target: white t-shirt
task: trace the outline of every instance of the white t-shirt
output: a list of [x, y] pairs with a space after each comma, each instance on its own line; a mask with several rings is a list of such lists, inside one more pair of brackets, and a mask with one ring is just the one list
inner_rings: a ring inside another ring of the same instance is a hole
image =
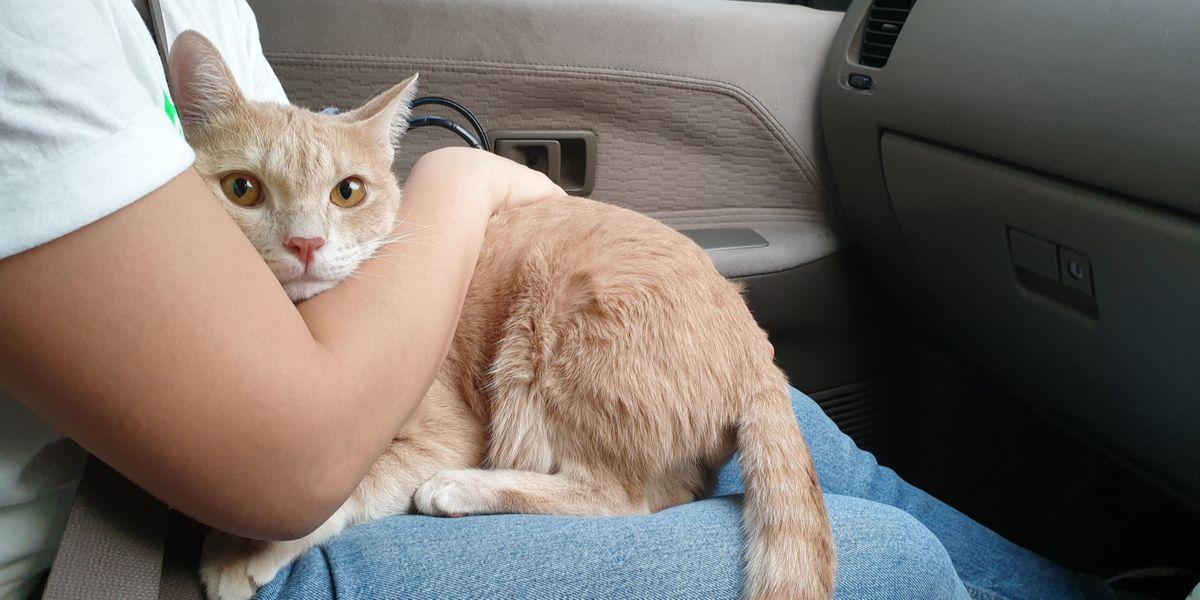
[[[181, 135], [156, 46], [130, 0], [76, 0], [68, 2], [37, 0], [0, 0], [0, 191], [0, 260], [67, 234], [120, 209], [166, 183], [191, 165], [194, 154]], [[23, 598], [52, 562], [86, 455], [13, 399], [0, 393], [0, 598]], [[246, 95], [254, 100], [288, 102], [279, 82], [262, 54], [254, 16], [243, 0], [161, 0], [168, 44], [183, 30], [196, 29], [210, 38], [222, 53]]]

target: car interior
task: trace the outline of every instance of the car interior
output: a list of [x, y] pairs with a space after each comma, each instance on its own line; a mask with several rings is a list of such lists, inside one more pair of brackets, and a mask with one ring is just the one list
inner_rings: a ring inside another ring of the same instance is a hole
[[[784, 2], [718, 0], [251, 0], [266, 53], [292, 101], [315, 110], [351, 106], [418, 71], [422, 94], [445, 96], [469, 108], [484, 124], [495, 151], [548, 174], [570, 192], [644, 212], [685, 233], [707, 250], [722, 275], [743, 282], [751, 310], [769, 334], [792, 385], [813, 397], [849, 436], [901, 476], [1018, 544], [1069, 568], [1105, 578], [1148, 567], [1190, 574], [1200, 571], [1200, 112], [1200, 4], [1177, 1], [816, 0]], [[158, 503], [98, 463], [85, 476], [45, 598], [201, 598], [195, 570], [203, 528]], [[447, 130], [421, 127], [403, 137], [394, 166], [401, 178], [417, 157], [437, 147], [465, 143]], [[1148, 597], [1180, 598], [1191, 588], [1168, 584]], [[441, 106], [422, 106], [414, 113], [462, 118]]]

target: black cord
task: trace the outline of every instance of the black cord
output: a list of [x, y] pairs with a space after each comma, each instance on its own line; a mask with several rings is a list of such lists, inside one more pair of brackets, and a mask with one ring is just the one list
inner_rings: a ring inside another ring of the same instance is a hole
[[409, 119], [409, 129], [431, 126], [443, 128], [452, 131], [465, 141], [472, 147], [478, 149], [486, 149], [478, 139], [465, 128], [456, 122], [439, 116], [423, 116]]
[[[465, 128], [455, 121], [439, 116], [431, 116], [413, 117], [409, 119], [409, 129], [430, 126], [434, 126], [452, 131], [474, 148], [491, 151], [491, 143], [484, 128], [474, 113], [461, 104], [447, 98], [438, 96], [426, 96], [414, 100], [411, 105], [412, 108], [430, 104], [445, 106], [460, 114], [468, 120], [478, 135], [478, 138]], [[340, 113], [339, 108], [330, 106], [322, 110], [320, 114], [331, 115], [336, 115]]]
[[413, 109], [425, 105], [440, 105], [451, 109], [467, 119], [474, 129], [478, 137], [478, 141], [483, 149], [491, 151], [491, 144], [486, 132], [481, 123], [474, 113], [461, 104], [448, 98], [437, 96], [426, 96], [414, 100], [411, 105]]

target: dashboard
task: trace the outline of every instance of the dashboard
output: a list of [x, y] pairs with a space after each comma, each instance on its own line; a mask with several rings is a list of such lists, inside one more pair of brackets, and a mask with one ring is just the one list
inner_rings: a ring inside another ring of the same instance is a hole
[[848, 9], [825, 67], [820, 94], [824, 136], [841, 205], [877, 275], [896, 305], [917, 317], [918, 327], [966, 356], [1039, 409], [1193, 505], [1200, 503], [1200, 167], [1200, 3], [1171, 0], [1096, 3], [1090, 0], [855, 0]]

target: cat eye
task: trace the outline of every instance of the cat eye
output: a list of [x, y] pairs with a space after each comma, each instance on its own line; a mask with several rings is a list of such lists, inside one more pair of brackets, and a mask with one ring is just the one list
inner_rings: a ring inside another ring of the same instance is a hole
[[242, 207], [253, 207], [262, 201], [262, 185], [256, 177], [248, 173], [242, 172], [236, 172], [224, 176], [221, 180], [221, 187], [225, 196], [232, 202]]
[[358, 205], [365, 199], [365, 184], [360, 178], [354, 177], [349, 177], [344, 179], [335, 186], [331, 192], [330, 197], [331, 201], [336, 205], [343, 208], [350, 208]]

